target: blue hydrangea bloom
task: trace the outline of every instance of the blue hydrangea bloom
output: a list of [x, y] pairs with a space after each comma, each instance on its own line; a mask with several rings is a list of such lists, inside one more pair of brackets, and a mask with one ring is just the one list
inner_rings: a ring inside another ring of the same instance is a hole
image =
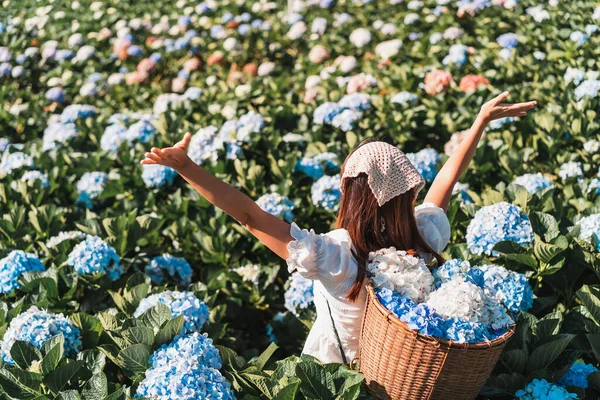
[[122, 143], [127, 141], [127, 128], [123, 125], [119, 123], [113, 123], [115, 124], [108, 125], [104, 132], [103, 136], [101, 137], [100, 144], [102, 150], [107, 151], [117, 151]]
[[173, 318], [183, 314], [184, 318], [184, 325], [182, 329], [182, 333], [186, 333], [199, 332], [204, 324], [208, 320], [209, 314], [208, 306], [196, 297], [194, 293], [185, 291], [166, 291], [161, 293], [151, 295], [141, 301], [134, 313], [134, 317], [139, 317], [145, 312], [160, 303], [169, 306]]
[[298, 160], [294, 168], [294, 171], [298, 171], [303, 173], [307, 176], [314, 179], [318, 179], [324, 175], [324, 171], [322, 166], [320, 162], [319, 162], [313, 158], [303, 157], [302, 159]]
[[293, 273], [290, 278], [290, 285], [284, 295], [286, 309], [295, 315], [299, 315], [299, 309], [305, 309], [312, 305], [314, 300], [314, 282], [301, 276], [299, 273]]
[[5, 294], [9, 294], [14, 290], [20, 288], [18, 281], [23, 273], [31, 271], [45, 271], [45, 267], [41, 262], [38, 257], [33, 254], [24, 252], [20, 250], [12, 250], [7, 256], [0, 260], [0, 293]]
[[200, 88], [194, 87], [190, 87], [184, 92], [183, 96], [188, 99], [191, 100], [196, 100], [200, 98], [202, 94], [202, 90]]
[[192, 269], [189, 263], [183, 258], [175, 257], [170, 254], [166, 253], [162, 255], [154, 257], [146, 266], [144, 271], [151, 279], [155, 283], [161, 285], [170, 281], [183, 286], [187, 286], [191, 283]]
[[339, 165], [336, 154], [328, 152], [324, 152], [312, 157], [304, 157], [297, 162], [293, 171], [301, 172], [314, 179], [320, 179], [325, 173], [325, 171], [335, 171], [339, 169]]
[[41, 181], [42, 187], [48, 187], [49, 183], [48, 179], [46, 175], [40, 171], [33, 170], [33, 171], [25, 171], [20, 179], [23, 182], [29, 183], [33, 183], [37, 181]]
[[583, 176], [583, 172], [582, 167], [580, 162], [570, 161], [564, 163], [560, 166], [558, 174], [562, 180], [566, 180], [570, 178], [578, 178]]
[[140, 46], [136, 45], [131, 45], [127, 50], [128, 55], [132, 56], [136, 56], [138, 57], [143, 55], [143, 50]]
[[136, 140], [140, 142], [145, 143], [149, 142], [156, 133], [156, 129], [147, 119], [143, 119], [131, 125], [127, 131], [126, 136], [129, 141], [133, 141]]
[[510, 49], [515, 48], [518, 44], [518, 39], [516, 34], [512, 33], [507, 33], [499, 36], [496, 40], [497, 42], [501, 47]]
[[585, 71], [580, 69], [569, 67], [568, 67], [563, 77], [563, 80], [567, 83], [573, 82], [576, 85], [578, 85], [584, 80], [585, 76]]
[[585, 97], [589, 97], [594, 98], [598, 97], [598, 93], [600, 92], [600, 80], [585, 80], [575, 89], [574, 93], [575, 97], [578, 101], [583, 99]]
[[1, 63], [0, 64], [0, 77], [8, 76], [11, 73], [12, 67], [9, 63], [5, 62]]
[[67, 264], [73, 267], [78, 274], [83, 275], [89, 275], [106, 274], [110, 280], [118, 280], [124, 271], [120, 263], [121, 260], [114, 248], [97, 236], [87, 235], [85, 240], [77, 244], [68, 256]]
[[505, 202], [501, 202], [493, 205], [483, 207], [477, 211], [474, 217], [468, 226], [466, 238], [468, 247], [471, 252], [475, 254], [484, 254], [497, 256], [499, 254], [491, 249], [498, 243], [504, 241], [512, 241], [521, 245], [530, 245], [533, 241], [533, 231], [527, 215], [521, 212], [519, 207]]
[[444, 331], [445, 333], [444, 338], [450, 340], [462, 343], [479, 343], [495, 339], [495, 335], [491, 334], [483, 324], [474, 322], [469, 322], [459, 318], [450, 318], [444, 322]]
[[282, 323], [284, 319], [285, 315], [281, 312], [278, 312], [272, 319], [270, 323], [267, 324], [266, 328], [266, 332], [268, 337], [271, 342], [276, 343], [277, 343], [277, 338], [274, 332], [274, 330], [272, 324], [273, 322]]
[[149, 361], [150, 367], [145, 373], [145, 377], [138, 387], [135, 398], [148, 398], [165, 400], [213, 399], [234, 400], [235, 398], [229, 384], [218, 370], [222, 365], [222, 360], [218, 351], [206, 334], [193, 333], [188, 335], [178, 336], [169, 345], [164, 345], [153, 354]]
[[392, 103], [399, 104], [403, 106], [417, 102], [418, 98], [416, 95], [409, 92], [404, 91], [398, 93], [393, 96], [390, 100]]
[[331, 124], [334, 118], [344, 110], [343, 108], [336, 103], [332, 102], [327, 102], [322, 104], [316, 108], [313, 114], [313, 122], [318, 125], [325, 124]]
[[576, 46], [581, 46], [588, 42], [589, 41], [589, 37], [583, 32], [579, 31], [573, 31], [570, 35], [570, 40], [576, 43], [578, 45]]
[[6, 138], [0, 138], [0, 152], [4, 152], [9, 146], [10, 145], [10, 141]]
[[256, 202], [263, 210], [273, 215], [283, 219], [289, 222], [291, 222], [293, 218], [294, 203], [289, 200], [288, 198], [277, 193], [269, 193], [271, 194], [266, 194], [260, 197]]
[[524, 275], [496, 265], [484, 265], [471, 269], [468, 273], [475, 284], [484, 289], [485, 293], [495, 298], [503, 304], [507, 309], [513, 313], [528, 311], [533, 305], [533, 291], [528, 279]]
[[0, 163], [0, 174], [7, 174], [17, 169], [26, 167], [33, 168], [34, 166], [33, 160], [30, 156], [26, 154], [21, 152], [9, 153], [5, 152], [2, 156], [2, 160]]
[[122, 113], [114, 113], [109, 117], [107, 121], [109, 125], [116, 124], [123, 124], [129, 122], [130, 117]]
[[53, 87], [46, 92], [45, 95], [46, 98], [54, 102], [60, 103], [64, 102], [65, 98], [65, 94], [63, 89], [60, 87]]
[[331, 125], [340, 129], [345, 132], [349, 131], [353, 129], [356, 121], [362, 119], [362, 113], [358, 111], [349, 109], [345, 109], [340, 113], [333, 118]]
[[85, 172], [77, 183], [77, 188], [79, 195], [77, 202], [83, 204], [87, 208], [92, 208], [92, 200], [99, 196], [104, 189], [104, 186], [108, 179], [108, 174], [103, 172]]
[[213, 126], [209, 126], [198, 130], [192, 137], [188, 149], [188, 155], [192, 161], [201, 166], [206, 160], [210, 160], [213, 163], [217, 163], [219, 151], [224, 150], [224, 143], [221, 137], [217, 136], [217, 128]]
[[549, 382], [544, 379], [534, 379], [523, 389], [516, 392], [516, 396], [518, 400], [557, 400], [578, 399], [577, 395], [569, 392], [565, 389]]
[[253, 111], [249, 111], [249, 112], [241, 116], [240, 117], [237, 123], [236, 136], [236, 140], [242, 142], [250, 142], [252, 133], [259, 133], [264, 126], [264, 117], [261, 115]]
[[424, 335], [438, 337], [444, 337], [444, 319], [438, 315], [425, 303], [421, 303], [410, 309], [410, 311], [404, 315], [400, 317], [400, 320], [406, 323], [410, 329], [415, 330]]
[[576, 361], [571, 367], [559, 380], [557, 383], [563, 386], [570, 386], [582, 388], [587, 389], [589, 385], [587, 377], [591, 374], [598, 371], [598, 368], [591, 364], [587, 364], [582, 361]]
[[495, 130], [499, 129], [504, 125], [510, 122], [516, 121], [514, 117], [505, 117], [493, 121], [489, 123], [488, 128], [490, 130]]
[[431, 272], [434, 278], [434, 285], [436, 289], [440, 287], [443, 283], [450, 281], [454, 276], [460, 276], [467, 279], [469, 271], [471, 270], [471, 266], [469, 262], [464, 260], [458, 259], [452, 259], [447, 261], [440, 267]]
[[467, 63], [467, 46], [460, 44], [453, 44], [449, 49], [449, 53], [443, 60], [443, 65], [451, 65], [462, 66]]
[[90, 105], [84, 105], [74, 104], [66, 107], [61, 114], [60, 119], [63, 124], [71, 123], [76, 121], [79, 119], [84, 119], [92, 116], [97, 113], [97, 109]]
[[62, 314], [54, 314], [41, 310], [33, 306], [13, 319], [12, 319], [4, 335], [1, 347], [2, 358], [6, 364], [15, 364], [10, 354], [10, 350], [15, 341], [25, 341], [40, 349], [47, 340], [62, 333], [64, 337], [64, 349], [66, 356], [73, 358], [82, 350], [82, 345], [80, 337], [80, 331]]
[[454, 187], [452, 193], [455, 195], [459, 195], [461, 202], [465, 204], [472, 204], [473, 202], [472, 198], [470, 197], [468, 193], [469, 185], [458, 182], [457, 182]]
[[540, 173], [534, 174], [525, 174], [515, 178], [514, 183], [524, 187], [529, 193], [533, 194], [538, 191], [544, 189], [554, 186], [552, 182]]
[[356, 93], [348, 94], [342, 97], [338, 103], [340, 107], [359, 111], [363, 111], [367, 110], [371, 108], [371, 100], [369, 95], [364, 93], [360, 93]]
[[72, 123], [55, 123], [48, 126], [44, 131], [42, 142], [42, 151], [48, 151], [57, 149], [61, 145], [65, 145], [67, 141], [77, 136], [78, 132], [77, 127]]
[[172, 168], [166, 166], [154, 164], [143, 165], [142, 178], [146, 186], [154, 188], [159, 188], [165, 185], [171, 184], [177, 175], [177, 172]]
[[430, 148], [426, 148], [416, 153], [407, 153], [406, 156], [414, 166], [427, 182], [432, 182], [435, 178], [437, 174], [437, 170], [436, 165], [439, 160], [439, 156], [438, 152], [434, 149]]
[[338, 174], [334, 176], [324, 176], [314, 182], [311, 188], [311, 198], [314, 205], [321, 207], [329, 211], [337, 211], [339, 207], [339, 202], [341, 197], [340, 182], [340, 175]]
[[597, 245], [596, 249], [600, 252], [600, 214], [592, 214], [581, 219], [576, 224], [580, 227], [580, 233], [579, 237], [583, 240], [592, 243], [593, 236], [597, 240]]

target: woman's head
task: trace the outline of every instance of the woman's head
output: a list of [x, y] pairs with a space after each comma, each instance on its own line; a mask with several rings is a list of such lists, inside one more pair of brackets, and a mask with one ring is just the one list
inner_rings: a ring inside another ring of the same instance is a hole
[[419, 233], [414, 214], [414, 204], [418, 193], [424, 184], [423, 178], [400, 150], [384, 142], [370, 141], [363, 143], [348, 156], [342, 168], [341, 201], [337, 224], [337, 228], [346, 229], [349, 233], [358, 263], [358, 273], [354, 284], [348, 295], [348, 299], [355, 300], [358, 296], [365, 278], [369, 252], [392, 246], [399, 250], [412, 250], [429, 252], [441, 261], [440, 256], [431, 249]]

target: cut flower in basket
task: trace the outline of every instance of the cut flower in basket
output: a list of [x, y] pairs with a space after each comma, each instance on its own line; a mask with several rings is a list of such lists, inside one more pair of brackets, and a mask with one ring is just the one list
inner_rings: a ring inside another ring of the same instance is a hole
[[472, 268], [467, 261], [451, 260], [431, 273], [425, 265], [424, 261], [403, 251], [397, 251], [394, 247], [371, 253], [368, 270], [374, 284], [379, 301], [410, 328], [424, 335], [465, 343], [477, 343], [496, 339], [507, 331], [514, 323], [510, 311], [524, 311], [531, 307], [533, 293], [526, 278], [522, 275], [498, 266], [485, 266]]
[[418, 303], [425, 301], [432, 289], [434, 280], [433, 276], [422, 259], [418, 257], [411, 255], [405, 251], [398, 251], [393, 247], [388, 248], [369, 253], [369, 258], [368, 271], [376, 287], [381, 288], [387, 288]]

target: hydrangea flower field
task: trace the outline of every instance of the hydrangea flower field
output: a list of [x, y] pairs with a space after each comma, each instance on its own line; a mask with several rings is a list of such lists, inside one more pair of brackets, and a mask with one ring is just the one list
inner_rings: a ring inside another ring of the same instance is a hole
[[[600, 3], [593, 0], [250, 0], [146, 2], [130, 0], [0, 0], [0, 397], [4, 399], [368, 399], [361, 374], [342, 364], [323, 365], [300, 351], [315, 317], [312, 282], [288, 273], [286, 265], [238, 224], [199, 196], [172, 168], [138, 164], [149, 148], [169, 146], [191, 131], [190, 158], [214, 175], [250, 195], [265, 211], [323, 233], [333, 228], [340, 197], [340, 167], [348, 152], [366, 138], [379, 138], [401, 147], [429, 184], [488, 99], [508, 89], [511, 101], [537, 100], [537, 110], [528, 117], [499, 120], [491, 123], [447, 210], [453, 235], [443, 257], [463, 260], [491, 280], [499, 266], [526, 275], [535, 295], [527, 313], [514, 312], [517, 329], [481, 393], [481, 398], [524, 399], [600, 398], [600, 147]], [[493, 284], [494, 295], [511, 311], [526, 309], [511, 287], [512, 276], [505, 270]], [[435, 276], [436, 283], [464, 270], [454, 263]]]

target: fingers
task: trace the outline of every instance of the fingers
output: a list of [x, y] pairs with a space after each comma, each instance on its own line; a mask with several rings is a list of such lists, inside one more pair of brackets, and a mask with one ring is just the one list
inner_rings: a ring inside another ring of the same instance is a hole
[[507, 90], [496, 97], [492, 100], [492, 104], [497, 105], [498, 105], [507, 98], [508, 98], [509, 94], [509, 93]]
[[146, 152], [145, 155], [146, 159], [149, 159], [154, 161], [158, 163], [160, 163], [162, 160], [162, 158], [156, 154], [154, 153]]
[[187, 150], [188, 147], [191, 139], [191, 135], [190, 132], [186, 132], [182, 140], [175, 145], [178, 146], [184, 149], [185, 150]]
[[161, 158], [166, 158], [167, 156], [167, 154], [161, 149], [153, 147], [151, 150], [152, 153], [160, 157]]
[[535, 107], [537, 103], [536, 101], [531, 101], [527, 102], [510, 104], [503, 103], [497, 105], [500, 107], [503, 107], [508, 109], [509, 110], [517, 110], [515, 109], [523, 110], [527, 110], [531, 109]]
[[148, 165], [159, 164], [156, 161], [146, 158], [142, 160], [141, 159], [140, 164], [146, 165]]

